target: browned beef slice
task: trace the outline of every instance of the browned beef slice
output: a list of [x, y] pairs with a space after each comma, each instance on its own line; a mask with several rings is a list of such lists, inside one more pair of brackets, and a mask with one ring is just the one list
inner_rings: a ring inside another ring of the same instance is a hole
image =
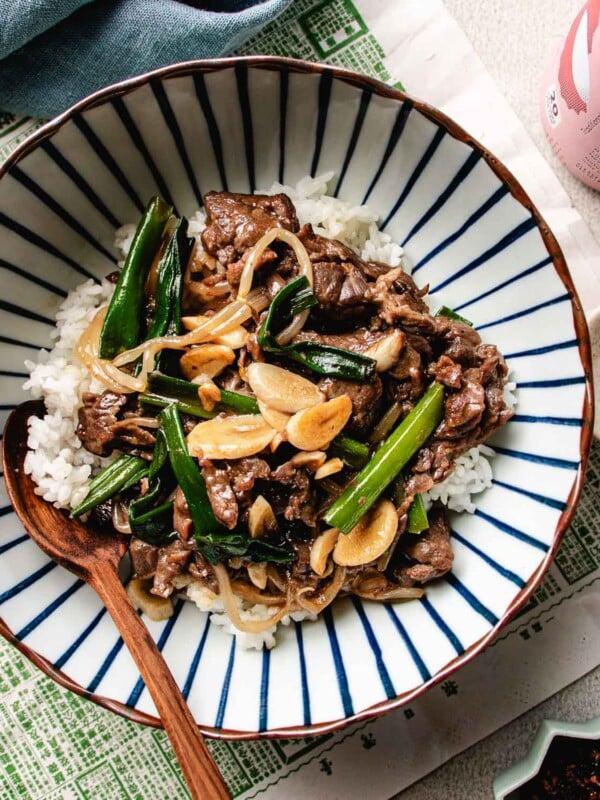
[[405, 534], [401, 537], [400, 542], [401, 549], [413, 564], [402, 566], [397, 576], [403, 585], [422, 584], [442, 576], [451, 569], [453, 561], [453, 554], [450, 541], [450, 528], [443, 509], [439, 507], [435, 507], [428, 513], [430, 528], [419, 535]]
[[250, 494], [257, 480], [268, 480], [271, 474], [271, 470], [267, 462], [260, 458], [256, 457], [249, 457], [230, 462], [227, 464], [229, 476], [233, 491], [239, 504], [245, 506], [251, 502], [251, 498]]
[[443, 423], [439, 430], [437, 436], [445, 438], [456, 438], [464, 436], [480, 424], [485, 410], [485, 393], [484, 388], [479, 381], [479, 370], [466, 370], [461, 387], [458, 391], [449, 394], [445, 402], [445, 415]]
[[203, 459], [201, 463], [202, 469], [210, 502], [216, 517], [220, 522], [230, 529], [234, 529], [238, 522], [241, 506], [244, 511], [252, 502], [251, 492], [257, 479], [269, 480], [271, 472], [269, 465], [263, 459], [252, 457], [228, 462], [219, 462], [215, 463], [207, 459]]
[[398, 267], [390, 270], [386, 273], [379, 276], [374, 284], [369, 285], [366, 299], [377, 307], [378, 314], [385, 323], [389, 325], [400, 324], [405, 330], [431, 336], [436, 331], [436, 320], [430, 316], [427, 306], [421, 298], [426, 289], [418, 289], [411, 277], [404, 272], [402, 268]]
[[135, 452], [143, 455], [142, 451], [153, 447], [156, 441], [155, 435], [151, 429], [138, 425], [135, 421], [135, 417], [139, 416], [138, 410], [133, 412], [125, 412], [122, 418], [117, 421], [113, 427], [113, 432], [115, 436], [115, 446], [128, 452]]
[[294, 343], [306, 341], [315, 342], [337, 347], [359, 353], [363, 353], [379, 340], [385, 337], [386, 332], [380, 331], [372, 331], [368, 328], [364, 327], [360, 327], [350, 332], [337, 334], [319, 333], [307, 330], [303, 330], [293, 339]]
[[189, 573], [195, 580], [199, 580], [206, 586], [214, 592], [218, 594], [218, 583], [213, 569], [209, 562], [204, 558], [200, 552], [195, 551], [191, 562], [188, 568]]
[[171, 542], [167, 545], [159, 549], [153, 586], [150, 593], [163, 597], [169, 597], [172, 593], [174, 588], [172, 582], [174, 578], [184, 572], [193, 550], [195, 544], [183, 542], [178, 538]]
[[460, 389], [462, 380], [462, 369], [460, 365], [455, 362], [447, 355], [442, 355], [437, 362], [430, 364], [428, 371], [428, 375], [449, 388]]
[[362, 312], [366, 308], [365, 297], [368, 285], [367, 279], [370, 269], [352, 250], [336, 240], [329, 239], [315, 234], [310, 225], [306, 225], [299, 231], [298, 235], [307, 250], [313, 266], [314, 279], [313, 290], [322, 310], [341, 317], [358, 311]]
[[290, 596], [294, 596], [299, 590], [309, 588], [311, 592], [315, 590], [319, 582], [319, 578], [313, 571], [310, 565], [310, 554], [312, 542], [303, 541], [295, 539], [290, 544], [296, 555], [296, 559], [289, 565], [288, 570], [290, 585]]
[[79, 409], [78, 416], [79, 423], [76, 432], [83, 445], [90, 452], [102, 456], [108, 455], [114, 447], [115, 435], [111, 427], [117, 422], [117, 414], [127, 401], [127, 396], [106, 391], [99, 395], [85, 392], [82, 396], [84, 405]]
[[122, 412], [129, 400], [128, 396], [107, 391], [99, 395], [85, 392], [82, 397], [84, 405], [80, 409], [78, 413], [79, 422], [76, 433], [87, 451], [106, 457], [114, 448], [149, 459], [153, 456], [151, 450], [156, 440], [152, 431], [137, 424], [134, 419], [140, 414], [139, 409]]
[[220, 469], [211, 462], [204, 461], [202, 469], [202, 475], [205, 481], [208, 496], [216, 518], [229, 529], [235, 528], [238, 518], [238, 504], [230, 482], [227, 469]]
[[282, 513], [287, 521], [300, 520], [309, 527], [315, 527], [317, 515], [315, 492], [311, 480], [307, 471], [287, 462], [278, 467], [271, 475], [271, 498], [275, 513]]
[[264, 233], [274, 227], [282, 227], [294, 232], [298, 230], [299, 226], [294, 207], [286, 194], [268, 195], [248, 195], [223, 192], [208, 192], [204, 198], [204, 204], [207, 215], [207, 225], [202, 234], [202, 240], [205, 250], [225, 265], [237, 260], [246, 250], [254, 245]]
[[481, 343], [481, 339], [476, 330], [464, 323], [438, 316], [435, 320], [436, 328], [436, 340], [443, 353], [454, 361], [464, 366], [474, 365], [478, 362], [477, 349]]
[[363, 434], [369, 431], [378, 412], [383, 389], [381, 379], [377, 375], [371, 383], [363, 383], [356, 381], [349, 381], [336, 378], [327, 377], [320, 380], [318, 385], [328, 400], [346, 393], [352, 401], [352, 413], [345, 430], [350, 433]]
[[152, 577], [155, 573], [158, 559], [159, 548], [133, 536], [129, 545], [129, 550], [134, 578], [143, 579]]
[[178, 486], [175, 494], [174, 503], [173, 526], [183, 541], [189, 540], [192, 530], [193, 524], [187, 501], [180, 487]]

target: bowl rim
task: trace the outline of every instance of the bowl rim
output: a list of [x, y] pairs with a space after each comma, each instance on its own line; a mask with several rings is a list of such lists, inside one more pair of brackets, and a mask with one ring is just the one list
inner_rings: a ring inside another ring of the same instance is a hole
[[[552, 543], [538, 567], [495, 625], [485, 634], [428, 680], [408, 691], [362, 710], [350, 716], [314, 724], [293, 726], [262, 731], [240, 731], [197, 724], [202, 733], [211, 738], [226, 740], [241, 740], [289, 738], [327, 734], [341, 729], [350, 724], [371, 719], [407, 704], [447, 678], [459, 668], [469, 662], [490, 643], [527, 602], [548, 569], [570, 524], [582, 489], [592, 437], [594, 412], [591, 349], [587, 325], [580, 301], [559, 244], [533, 202], [510, 170], [482, 144], [457, 123], [437, 108], [381, 81], [345, 68], [291, 58], [266, 55], [251, 55], [206, 59], [196, 59], [173, 63], [111, 84], [85, 97], [37, 129], [14, 150], [0, 167], [0, 180], [24, 157], [59, 130], [80, 112], [96, 107], [106, 100], [126, 94], [156, 79], [167, 79], [199, 73], [208, 73], [241, 67], [315, 75], [329, 74], [332, 78], [371, 92], [384, 98], [411, 103], [414, 109], [455, 138], [477, 151], [519, 204], [531, 213], [556, 271], [569, 293], [579, 355], [585, 375], [585, 386], [579, 447], [580, 463], [554, 533]], [[53, 665], [51, 661], [20, 641], [0, 616], [0, 633], [43, 672], [61, 686], [133, 722], [159, 728], [163, 727], [159, 718], [127, 706], [121, 702], [89, 691]]]

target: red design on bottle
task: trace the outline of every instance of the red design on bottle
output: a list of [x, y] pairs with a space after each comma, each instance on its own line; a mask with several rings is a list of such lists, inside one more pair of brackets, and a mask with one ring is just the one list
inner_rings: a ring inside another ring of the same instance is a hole
[[558, 78], [560, 92], [568, 108], [578, 113], [587, 111], [587, 103], [580, 95], [575, 84], [573, 76], [573, 61], [574, 43], [583, 17], [587, 12], [587, 53], [591, 54], [593, 37], [600, 20], [600, 0], [590, 0], [581, 10], [577, 16], [566, 38], [560, 60]]

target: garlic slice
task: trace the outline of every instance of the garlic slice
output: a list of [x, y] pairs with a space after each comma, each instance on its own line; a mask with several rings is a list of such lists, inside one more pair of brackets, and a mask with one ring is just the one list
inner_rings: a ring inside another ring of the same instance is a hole
[[148, 588], [152, 585], [152, 581], [137, 579], [132, 579], [127, 586], [127, 593], [132, 603], [136, 608], [141, 610], [147, 617], [153, 621], [162, 621], [170, 618], [173, 614], [173, 605], [170, 598], [165, 598], [154, 595], [149, 592]]
[[[248, 335], [248, 331], [241, 326], [237, 326], [225, 333], [215, 336], [213, 340], [216, 344], [224, 345], [233, 349], [239, 349], [245, 345]], [[182, 317], [182, 323], [186, 330], [194, 330], [209, 320], [210, 317], [200, 315], [198, 316], [190, 316]]]
[[219, 374], [228, 366], [234, 362], [235, 358], [234, 351], [229, 347], [220, 344], [206, 343], [187, 350], [181, 358], [179, 363], [182, 373], [189, 381], [200, 374], [206, 375], [210, 378], [214, 377]]
[[300, 467], [304, 467], [310, 470], [316, 471], [325, 464], [327, 457], [326, 452], [319, 450], [315, 451], [302, 451], [295, 454], [289, 461], [294, 465]]
[[310, 564], [312, 571], [323, 578], [326, 570], [329, 556], [333, 550], [340, 533], [336, 528], [330, 528], [319, 535], [314, 541], [311, 547], [310, 556]]
[[375, 360], [377, 372], [384, 372], [392, 368], [396, 363], [404, 347], [405, 341], [404, 333], [397, 329], [394, 330], [370, 346], [363, 354], [364, 355]]
[[348, 395], [341, 395], [328, 401], [300, 411], [292, 416], [287, 426], [286, 431], [288, 441], [294, 446], [301, 450], [313, 451], [326, 449], [330, 442], [345, 426], [352, 411], [352, 403]]
[[267, 565], [264, 561], [259, 563], [254, 563], [248, 564], [247, 569], [248, 575], [253, 585], [257, 587], [260, 590], [265, 590], [267, 583]]
[[263, 534], [277, 529], [277, 521], [275, 515], [271, 506], [263, 495], [258, 495], [249, 510], [248, 523], [248, 532], [252, 538], [260, 538]]
[[192, 456], [214, 459], [237, 459], [257, 454], [269, 445], [277, 432], [265, 422], [261, 414], [255, 415], [238, 415], [223, 417], [219, 416], [207, 421], [199, 422], [187, 436], [188, 449]]
[[344, 462], [340, 458], [334, 457], [322, 464], [316, 471], [314, 476], [316, 480], [320, 480], [338, 472], [342, 470], [344, 466]]
[[393, 542], [398, 526], [398, 518], [396, 509], [391, 501], [383, 499], [371, 508], [353, 529], [346, 535], [340, 535], [333, 552], [333, 559], [336, 564], [349, 567], [364, 565], [380, 557]]
[[284, 432], [291, 415], [272, 408], [260, 400], [257, 401], [260, 413], [268, 424], [280, 433]]
[[271, 408], [284, 413], [292, 414], [321, 403], [325, 400], [325, 395], [309, 380], [275, 365], [262, 362], [254, 362], [247, 368], [247, 380], [257, 398]]

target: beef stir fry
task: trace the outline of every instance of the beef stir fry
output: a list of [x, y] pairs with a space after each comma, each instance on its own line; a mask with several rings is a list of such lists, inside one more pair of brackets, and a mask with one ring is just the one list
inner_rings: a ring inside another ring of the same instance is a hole
[[[155, 197], [139, 224], [108, 309], [103, 307], [78, 343], [77, 356], [106, 388], [102, 394], [85, 394], [77, 434], [87, 450], [104, 457], [117, 450], [121, 455], [92, 480], [88, 496], [73, 514], [88, 514], [92, 526], [111, 525], [131, 535], [130, 551], [137, 591], [165, 599], [192, 581], [219, 596], [235, 627], [257, 633], [294, 611], [320, 612], [340, 593], [381, 601], [421, 596], [424, 584], [447, 573], [453, 564], [446, 511], [437, 503], [427, 513], [421, 496], [451, 473], [457, 458], [486, 439], [512, 416], [503, 398], [508, 368], [495, 345], [485, 344], [468, 322], [447, 310], [433, 317], [424, 299], [425, 293], [402, 268], [363, 260], [347, 246], [301, 226], [289, 197], [211, 192], [204, 196], [206, 223], [199, 243], [187, 238], [187, 223]], [[235, 597], [271, 608], [268, 621], [242, 621]]]

